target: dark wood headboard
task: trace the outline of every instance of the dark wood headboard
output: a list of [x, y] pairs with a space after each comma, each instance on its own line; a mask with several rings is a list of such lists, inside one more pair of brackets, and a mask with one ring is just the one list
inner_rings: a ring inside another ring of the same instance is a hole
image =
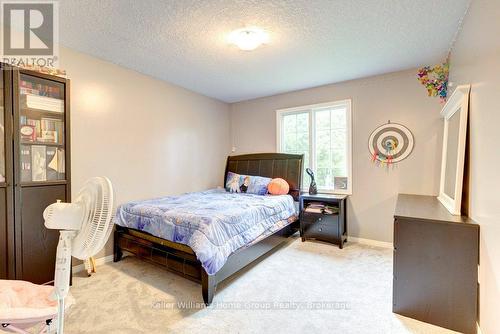
[[224, 186], [227, 178], [227, 173], [230, 172], [241, 174], [267, 177], [274, 178], [282, 178], [287, 181], [290, 187], [289, 193], [297, 201], [300, 193], [303, 167], [303, 155], [278, 153], [259, 153], [257, 154], [251, 154], [232, 156], [228, 156], [224, 177]]

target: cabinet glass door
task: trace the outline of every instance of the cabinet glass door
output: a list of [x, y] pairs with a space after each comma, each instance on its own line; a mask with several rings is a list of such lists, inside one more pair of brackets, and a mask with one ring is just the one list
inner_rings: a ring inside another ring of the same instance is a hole
[[19, 166], [21, 183], [41, 182], [65, 180], [65, 136], [64, 132], [65, 126], [65, 87], [63, 83], [45, 79], [21, 73], [19, 81], [19, 137], [20, 157]]
[[7, 204], [6, 167], [6, 151], [5, 153], [6, 145], [5, 146], [6, 138], [5, 124], [4, 87], [4, 74], [3, 69], [0, 69], [0, 279], [9, 279], [9, 266], [8, 255], [9, 251], [8, 247], [7, 220], [8, 220], [7, 213]]
[[0, 183], [4, 183], [6, 180], [6, 164], [5, 143], [5, 120], [4, 116], [5, 112], [4, 101], [4, 88], [3, 69], [0, 73]]

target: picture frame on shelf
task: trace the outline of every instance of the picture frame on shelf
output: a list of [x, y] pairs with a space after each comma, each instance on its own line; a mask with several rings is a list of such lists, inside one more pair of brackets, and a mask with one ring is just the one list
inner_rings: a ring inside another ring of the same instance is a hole
[[32, 182], [42, 182], [47, 180], [46, 157], [46, 146], [42, 145], [33, 145], [31, 148], [31, 156], [32, 160], [31, 164], [32, 168]]
[[30, 142], [34, 142], [36, 139], [36, 130], [35, 126], [31, 125], [22, 125], [20, 129], [21, 140]]
[[58, 136], [57, 131], [51, 130], [42, 130], [41, 136], [39, 140], [46, 143], [57, 143], [58, 139]]

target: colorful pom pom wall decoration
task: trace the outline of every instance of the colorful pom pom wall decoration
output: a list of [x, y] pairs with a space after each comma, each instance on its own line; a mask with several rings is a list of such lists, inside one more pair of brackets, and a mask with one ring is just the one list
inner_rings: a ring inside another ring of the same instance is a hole
[[434, 66], [435, 67], [426, 66], [420, 69], [417, 74], [417, 77], [421, 84], [425, 86], [427, 90], [430, 97], [439, 97], [442, 104], [446, 102], [448, 86], [449, 68], [449, 58], [443, 64]]

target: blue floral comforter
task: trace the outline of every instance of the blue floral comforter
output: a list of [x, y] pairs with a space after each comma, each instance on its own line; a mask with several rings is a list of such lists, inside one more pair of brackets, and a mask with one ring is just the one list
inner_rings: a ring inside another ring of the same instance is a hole
[[260, 236], [272, 229], [278, 223], [297, 214], [292, 197], [288, 195], [274, 196], [265, 196], [252, 194], [232, 193], [227, 192], [223, 189], [213, 189], [202, 192], [189, 193], [178, 196], [172, 196], [142, 201], [129, 202], [118, 207], [115, 219], [115, 224], [147, 232], [158, 237], [187, 245], [191, 247], [209, 275], [213, 275], [223, 266], [230, 255], [240, 248], [251, 243]]

